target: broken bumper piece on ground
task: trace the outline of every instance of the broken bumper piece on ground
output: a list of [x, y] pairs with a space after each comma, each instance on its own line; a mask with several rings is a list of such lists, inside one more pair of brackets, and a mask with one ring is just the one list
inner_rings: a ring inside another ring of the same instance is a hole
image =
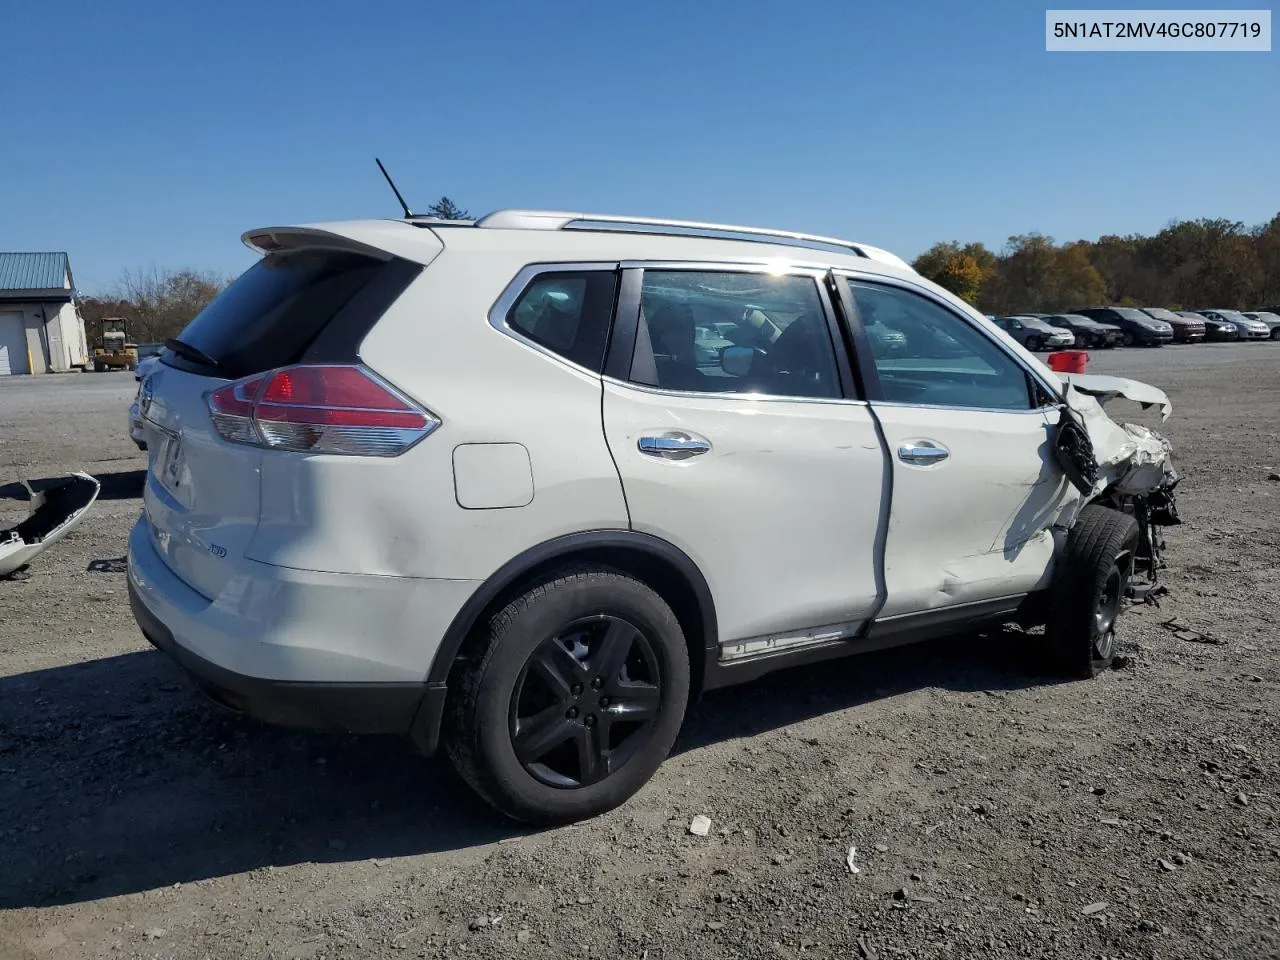
[[31, 511], [27, 518], [15, 526], [0, 530], [0, 577], [8, 576], [28, 565], [33, 559], [77, 525], [99, 494], [100, 484], [95, 478], [82, 472], [70, 475], [31, 481], [21, 481], [0, 487], [0, 497], [30, 501]]

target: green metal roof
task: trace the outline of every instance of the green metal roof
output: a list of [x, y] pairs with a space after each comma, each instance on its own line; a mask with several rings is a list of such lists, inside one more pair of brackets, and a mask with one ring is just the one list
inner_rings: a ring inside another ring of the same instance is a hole
[[64, 252], [40, 252], [36, 253], [0, 252], [0, 291], [23, 290], [64, 290], [69, 270], [68, 255]]

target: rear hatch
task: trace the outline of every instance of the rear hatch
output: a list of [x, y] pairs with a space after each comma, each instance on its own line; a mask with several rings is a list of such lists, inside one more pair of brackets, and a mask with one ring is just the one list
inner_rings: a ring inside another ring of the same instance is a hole
[[398, 259], [369, 248], [357, 249], [332, 236], [333, 248], [318, 247], [315, 233], [294, 238], [307, 247], [288, 246], [288, 238], [277, 232], [271, 238], [273, 251], [238, 278], [169, 343], [158, 368], [144, 382], [139, 399], [147, 430], [149, 465], [143, 504], [154, 546], [169, 568], [193, 589], [211, 599], [224, 589], [257, 528], [260, 513], [262, 457], [279, 455], [257, 446], [227, 441], [215, 429], [208, 405], [208, 393], [233, 381], [299, 362], [356, 363], [359, 344], [380, 316], [421, 270], [421, 264]]

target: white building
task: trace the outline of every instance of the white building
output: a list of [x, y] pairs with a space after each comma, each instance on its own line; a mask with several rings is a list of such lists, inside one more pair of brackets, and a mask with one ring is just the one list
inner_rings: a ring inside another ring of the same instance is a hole
[[28, 253], [0, 253], [0, 375], [67, 371], [85, 365], [88, 355], [84, 325], [76, 307], [74, 285], [66, 252]]

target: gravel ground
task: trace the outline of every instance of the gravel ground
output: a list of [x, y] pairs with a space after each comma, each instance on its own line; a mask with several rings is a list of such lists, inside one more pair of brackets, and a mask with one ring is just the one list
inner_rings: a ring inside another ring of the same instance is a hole
[[[139, 503], [144, 463], [124, 435], [129, 374], [0, 379], [0, 481], [83, 468], [104, 478], [104, 494], [80, 528], [34, 563], [29, 580], [0, 583], [0, 957], [324, 958], [389, 956], [778, 957], [1280, 957], [1280, 851], [1276, 628], [1280, 599], [1280, 484], [1267, 479], [1280, 465], [1280, 344], [1241, 344], [1116, 351], [1095, 356], [1090, 371], [1131, 375], [1167, 389], [1176, 409], [1162, 429], [1175, 443], [1185, 524], [1168, 532], [1168, 598], [1125, 614], [1118, 629], [1128, 664], [1092, 682], [1057, 683], [1035, 674], [1017, 636], [947, 641], [791, 671], [708, 696], [692, 709], [673, 756], [639, 795], [617, 812], [574, 827], [534, 832], [494, 819], [459, 785], [443, 761], [422, 761], [400, 742], [274, 729], [222, 713], [194, 693], [174, 666], [143, 643], [127, 610], [121, 555]], [[1174, 617], [1212, 642], [1190, 642], [1161, 625]], [[713, 819], [709, 836], [691, 837], [686, 827], [696, 813]], [[858, 874], [844, 864], [856, 844]]]

